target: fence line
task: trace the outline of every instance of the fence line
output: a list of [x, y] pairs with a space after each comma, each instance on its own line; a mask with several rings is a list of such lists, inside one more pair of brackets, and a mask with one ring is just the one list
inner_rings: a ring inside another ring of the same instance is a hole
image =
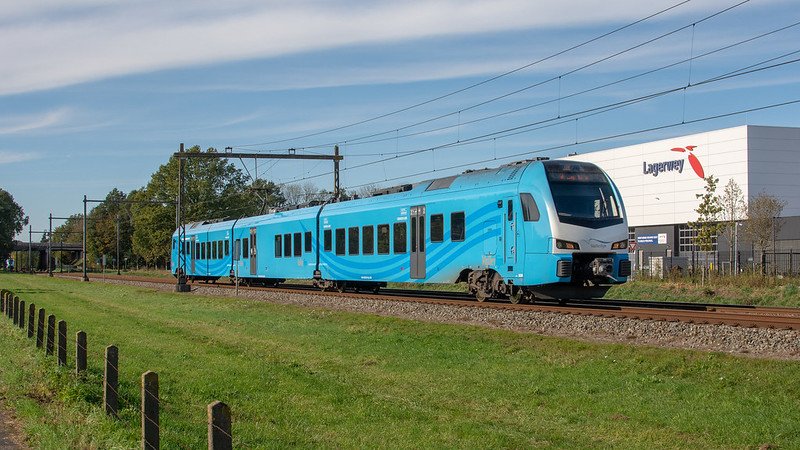
[[[141, 375], [141, 441], [143, 449], [160, 449], [160, 421], [159, 414], [160, 406], [158, 373], [151, 371], [147, 371]], [[208, 449], [225, 450], [232, 449], [231, 411], [228, 405], [218, 400], [207, 405], [208, 423]], [[118, 418], [119, 398], [118, 390], [119, 374], [119, 349], [114, 345], [109, 345], [104, 350], [103, 408], [108, 416]], [[47, 333], [45, 342], [45, 320], [46, 312], [44, 308], [38, 308], [38, 321], [33, 320], [36, 316], [36, 305], [30, 302], [27, 323], [27, 338], [32, 339], [34, 335], [34, 327], [36, 323], [36, 349], [45, 346], [46, 355], [52, 355], [55, 346], [56, 318], [52, 313], [47, 318]], [[14, 325], [25, 332], [25, 303], [9, 290], [0, 288], [0, 311], [13, 321]], [[83, 330], [76, 332], [75, 376], [82, 377], [87, 369], [88, 352], [87, 335]], [[60, 320], [57, 325], [58, 331], [57, 361], [59, 366], [67, 366], [67, 324], [65, 320]]]

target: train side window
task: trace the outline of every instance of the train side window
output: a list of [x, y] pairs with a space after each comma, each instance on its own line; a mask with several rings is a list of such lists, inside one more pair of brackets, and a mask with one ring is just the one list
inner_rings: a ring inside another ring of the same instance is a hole
[[245, 259], [249, 258], [249, 239], [247, 238], [243, 238], [242, 241], [242, 257]]
[[283, 256], [286, 257], [291, 257], [292, 255], [292, 237], [291, 233], [287, 233], [283, 235], [284, 247]]
[[225, 240], [224, 243], [224, 256], [227, 257], [230, 255], [230, 242], [229, 240]]
[[513, 221], [513, 201], [511, 200], [507, 200], [507, 220], [509, 221]]
[[274, 238], [275, 242], [275, 257], [279, 259], [282, 255], [282, 237], [279, 233], [277, 236], [276, 234]]
[[336, 255], [344, 255], [346, 246], [345, 241], [345, 228], [336, 229]]
[[444, 225], [443, 222], [443, 214], [430, 215], [430, 234], [431, 242], [443, 242]]
[[205, 243], [202, 243], [201, 248], [201, 260], [205, 260], [206, 258], [206, 251], [207, 247], [206, 247]]
[[312, 235], [311, 231], [306, 231], [304, 235], [304, 244], [305, 249], [303, 250], [306, 252], [311, 252], [312, 250]]
[[348, 255], [359, 255], [359, 244], [360, 246], [359, 237], [359, 227], [349, 227], [348, 230], [348, 238], [349, 242], [348, 249]]
[[465, 241], [465, 212], [456, 212], [451, 214], [451, 241]]
[[374, 252], [374, 227], [370, 225], [362, 227], [362, 252], [364, 255], [373, 254]]
[[200, 259], [201, 252], [200, 247], [201, 249], [201, 245], [199, 242], [195, 242], [195, 246], [194, 257], [196, 259]]
[[210, 241], [212, 253], [211, 251], [212, 257], [209, 259], [217, 259], [217, 247], [216, 242], [211, 242]]
[[329, 229], [325, 230], [324, 231], [324, 251], [328, 252], [332, 251], [332, 231]]
[[394, 253], [406, 253], [407, 249], [407, 226], [405, 222], [399, 222], [394, 224], [394, 241], [393, 239], [394, 247]]
[[222, 259], [223, 257], [223, 241], [218, 241], [217, 246], [218, 244], [218, 258]]
[[302, 233], [298, 232], [294, 234], [294, 238], [293, 236], [294, 241], [293, 244], [294, 256], [301, 256], [302, 254], [302, 245], [303, 247]]
[[528, 222], [529, 221], [534, 222], [539, 221], [540, 215], [537, 204], [536, 204], [535, 200], [530, 193], [521, 193], [520, 196], [522, 209], [523, 213], [523, 217], [524, 221]]
[[241, 251], [241, 239], [237, 239], [235, 240], [234, 249], [234, 253], [233, 258], [234, 260], [238, 260], [240, 259]]
[[378, 254], [389, 254], [390, 248], [390, 226], [387, 224], [378, 225]]

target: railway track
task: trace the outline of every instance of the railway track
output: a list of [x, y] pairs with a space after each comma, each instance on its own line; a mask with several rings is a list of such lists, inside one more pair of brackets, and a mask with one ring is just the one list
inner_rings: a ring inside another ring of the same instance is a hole
[[[323, 291], [308, 285], [289, 284], [279, 287], [238, 287], [243, 291], [280, 292], [291, 291], [325, 296], [362, 298], [385, 301], [396, 301], [429, 304], [440, 304], [470, 308], [484, 308], [521, 311], [539, 311], [565, 314], [625, 318], [644, 320], [737, 326], [742, 327], [800, 330], [800, 308], [772, 307], [720, 304], [646, 301], [632, 300], [581, 300], [561, 302], [538, 301], [531, 304], [512, 304], [501, 300], [480, 302], [475, 301], [474, 297], [464, 293], [440, 291], [426, 291], [391, 289], [382, 289], [379, 293]], [[175, 285], [175, 279], [167, 278], [106, 275], [91, 278], [136, 282], [145, 282]], [[193, 287], [203, 286], [231, 289], [237, 288], [229, 283], [193, 283]], [[79, 278], [81, 274], [61, 274], [66, 277]]]

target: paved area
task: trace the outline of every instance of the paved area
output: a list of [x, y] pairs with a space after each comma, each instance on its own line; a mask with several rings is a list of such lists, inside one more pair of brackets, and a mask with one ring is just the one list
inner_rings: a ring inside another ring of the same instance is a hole
[[0, 450], [23, 450], [27, 448], [18, 443], [19, 437], [19, 433], [16, 424], [4, 410], [1, 403], [0, 405]]

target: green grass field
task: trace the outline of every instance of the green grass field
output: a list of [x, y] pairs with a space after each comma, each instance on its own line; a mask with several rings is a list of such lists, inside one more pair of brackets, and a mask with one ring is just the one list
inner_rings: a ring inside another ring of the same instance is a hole
[[[755, 448], [763, 444], [800, 449], [800, 362], [757, 360], [710, 353], [590, 343], [461, 325], [439, 324], [230, 299], [156, 292], [147, 289], [20, 275], [0, 275], [0, 284], [68, 322], [70, 337], [80, 328], [89, 334], [90, 374], [78, 382], [68, 369], [60, 369], [4, 317], [0, 323], [0, 394], [21, 420], [33, 448], [139, 448], [139, 379], [144, 370], [160, 373], [162, 446], [166, 448], [203, 448], [206, 444], [206, 404], [218, 399], [231, 405], [235, 448], [323, 447], [482, 448], [490, 447], [621, 448]], [[121, 420], [106, 419], [100, 409], [103, 347], [113, 343], [120, 347]], [[69, 343], [69, 366], [74, 367], [74, 343]]]

